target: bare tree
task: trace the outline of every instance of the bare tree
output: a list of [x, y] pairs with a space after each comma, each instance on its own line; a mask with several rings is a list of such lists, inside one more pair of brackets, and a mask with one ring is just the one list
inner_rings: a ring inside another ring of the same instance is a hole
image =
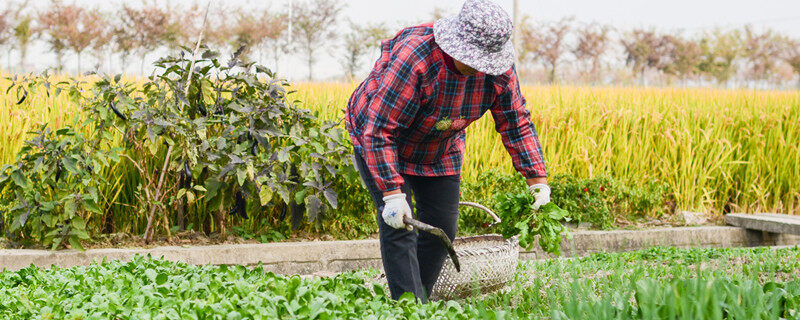
[[748, 26], [744, 31], [744, 56], [748, 63], [747, 78], [752, 81], [765, 80], [769, 78], [770, 73], [775, 70], [781, 54], [780, 37], [771, 30], [758, 33]]
[[90, 49], [92, 55], [96, 60], [96, 64], [94, 68], [96, 71], [100, 70], [104, 63], [106, 66], [106, 72], [110, 74], [111, 62], [110, 55], [114, 47], [113, 39], [114, 37], [114, 27], [106, 13], [95, 10], [96, 13], [99, 17], [96, 27], [95, 34], [95, 38]]
[[293, 26], [293, 35], [300, 44], [303, 51], [305, 51], [308, 65], [308, 80], [313, 79], [313, 66], [316, 60], [316, 54], [317, 50], [336, 38], [335, 27], [340, 13], [343, 7], [338, 0], [307, 0], [294, 2], [292, 6], [292, 10], [294, 15], [294, 20], [291, 22]]
[[361, 59], [371, 50], [380, 46], [380, 41], [389, 37], [389, 29], [383, 24], [370, 24], [363, 26], [350, 22], [350, 32], [344, 36], [344, 54], [342, 60], [342, 64], [345, 69], [346, 76], [352, 80], [361, 65]]
[[122, 38], [129, 39], [133, 45], [134, 52], [138, 53], [141, 62], [140, 69], [140, 73], [144, 74], [144, 65], [147, 54], [159, 48], [171, 34], [173, 28], [169, 13], [152, 2], [143, 2], [141, 6], [135, 7], [129, 5], [128, 3], [124, 3], [118, 14], [118, 18], [120, 22], [120, 28], [118, 31], [126, 33]]
[[[24, 14], [25, 9], [28, 8], [29, 0], [20, 1], [10, 0], [5, 3], [1, 12], [2, 17], [0, 21], [0, 47], [6, 46], [7, 50], [7, 69], [11, 70], [11, 53], [16, 47], [20, 50], [23, 57], [27, 52], [27, 42], [22, 46], [19, 37], [25, 35], [24, 31], [21, 35], [20, 32], [26, 28], [30, 28], [32, 24], [31, 18]], [[37, 32], [34, 30], [27, 30], [33, 33], [28, 36], [33, 37]]]
[[229, 44], [234, 51], [245, 45], [246, 49], [241, 55], [242, 59], [249, 60], [254, 60], [250, 57], [254, 52], [258, 53], [259, 58], [263, 58], [263, 50], [264, 44], [269, 37], [273, 36], [276, 31], [276, 26], [271, 23], [276, 17], [267, 10], [263, 9], [258, 11], [246, 10], [238, 10], [229, 40]]
[[702, 52], [700, 45], [696, 42], [678, 35], [662, 35], [658, 51], [660, 55], [659, 61], [656, 68], [665, 74], [675, 76], [684, 82], [689, 79], [697, 75]]
[[179, 4], [172, 5], [168, 1], [165, 7], [154, 7], [158, 14], [163, 16], [164, 21], [159, 20], [159, 23], [163, 23], [163, 29], [157, 37], [157, 42], [159, 46], [165, 46], [168, 50], [172, 51], [176, 50], [182, 46], [192, 47], [197, 41], [204, 16], [205, 8], [200, 8], [196, 2], [187, 7], [182, 6]]
[[575, 56], [578, 62], [582, 62], [587, 67], [584, 73], [591, 83], [596, 83], [599, 79], [602, 60], [603, 55], [607, 52], [610, 43], [609, 34], [612, 29], [610, 26], [595, 23], [591, 23], [577, 30], [577, 45], [573, 48], [572, 52]]
[[268, 31], [260, 49], [269, 51], [274, 63], [272, 67], [277, 73], [279, 66], [279, 60], [282, 54], [288, 53], [292, 47], [286, 36], [288, 29], [288, 15], [284, 13], [273, 13], [271, 14], [267, 12], [260, 22], [262, 28]]
[[59, 71], [63, 68], [64, 55], [68, 48], [65, 34], [70, 32], [71, 25], [77, 18], [76, 11], [70, 9], [74, 7], [64, 5], [60, 0], [52, 0], [44, 10], [38, 13], [39, 31], [46, 35], [46, 40], [51, 50], [56, 56], [56, 66]]
[[77, 58], [77, 70], [79, 74], [82, 72], [82, 53], [89, 48], [99, 39], [103, 36], [103, 17], [97, 9], [91, 10], [74, 5], [67, 5], [64, 8], [67, 17], [72, 17], [71, 22], [64, 28], [63, 33], [59, 35], [63, 40], [67, 48], [73, 52]]
[[541, 45], [541, 38], [534, 25], [530, 22], [531, 17], [526, 15], [522, 19], [518, 28], [519, 28], [520, 42], [518, 46], [519, 50], [516, 52], [518, 61], [521, 65], [517, 67], [524, 67], [536, 62], [535, 56]]
[[[168, 23], [170, 28], [163, 38], [165, 38], [167, 46], [171, 50], [181, 46], [193, 47], [196, 43], [202, 28], [206, 10], [207, 7], [191, 1], [191, 5], [185, 7], [178, 5], [166, 9], [169, 13]], [[207, 22], [205, 26], [204, 40], [208, 38], [210, 31], [210, 26]], [[212, 13], [209, 13], [209, 19], [212, 19]], [[210, 12], [213, 8], [208, 8]]]
[[33, 22], [33, 18], [27, 14], [21, 14], [18, 18], [15, 26], [13, 30], [17, 48], [20, 53], [20, 71], [24, 72], [25, 66], [25, 61], [30, 43], [36, 34], [38, 32], [34, 29]]
[[782, 58], [789, 66], [791, 66], [795, 73], [798, 74], [798, 88], [800, 88], [800, 41], [796, 40], [787, 40], [785, 43]]
[[452, 15], [451, 10], [447, 9], [437, 6], [436, 5], [430, 15], [432, 21], [435, 21]]
[[631, 67], [633, 73], [638, 75], [642, 84], [646, 84], [644, 75], [646, 70], [658, 66], [660, 58], [659, 49], [661, 43], [661, 39], [653, 30], [634, 29], [622, 38], [621, 42], [625, 50], [626, 56], [625, 63]]
[[557, 81], [557, 69], [567, 49], [566, 40], [571, 28], [573, 18], [565, 18], [559, 21], [548, 23], [541, 26], [534, 26], [526, 21], [523, 24], [521, 32], [523, 41], [523, 56], [532, 55], [532, 59], [543, 64], [548, 71], [549, 82], [553, 83]]
[[112, 51], [118, 53], [119, 55], [121, 67], [121, 72], [125, 74], [128, 64], [128, 60], [135, 51], [136, 49], [136, 42], [134, 38], [134, 34], [132, 32], [128, 32], [122, 24], [114, 23], [112, 25], [112, 42], [111, 40]]
[[[220, 6], [216, 6], [210, 9], [207, 25], [205, 32], [204, 40], [209, 46], [219, 48], [226, 48], [231, 46], [231, 39], [234, 35], [234, 25], [231, 21], [235, 19], [233, 8]], [[191, 32], [199, 35], [200, 28], [197, 27], [196, 31]]]
[[[14, 11], [10, 8], [5, 8], [2, 10], [0, 10], [0, 47], [6, 47], [10, 49], [7, 52], [10, 59], [10, 52], [13, 47], [10, 43], [13, 35], [12, 28], [13, 30], [13, 23], [15, 16]], [[10, 62], [8, 67], [10, 68]]]
[[741, 34], [738, 30], [724, 31], [719, 28], [709, 33], [705, 33], [700, 42], [700, 47], [702, 53], [698, 67], [701, 72], [711, 76], [715, 79], [718, 85], [722, 85], [728, 82], [736, 73], [736, 68], [735, 61], [742, 55], [742, 43]]

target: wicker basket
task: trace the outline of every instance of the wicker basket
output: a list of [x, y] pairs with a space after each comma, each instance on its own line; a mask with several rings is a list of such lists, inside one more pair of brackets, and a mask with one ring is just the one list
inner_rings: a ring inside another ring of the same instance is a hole
[[[453, 263], [449, 258], [445, 261], [430, 298], [434, 300], [448, 300], [460, 298], [465, 298], [477, 293], [487, 293], [501, 289], [512, 279], [517, 268], [519, 257], [519, 244], [517, 236], [507, 240], [498, 234], [456, 238], [453, 244], [461, 266], [461, 271], [457, 272]], [[482, 210], [491, 216], [495, 221], [492, 225], [498, 224], [502, 221], [494, 212], [482, 205], [471, 202], [460, 202], [460, 206], [469, 206]]]
[[431, 295], [431, 300], [449, 300], [469, 297], [477, 293], [489, 293], [503, 288], [513, 277], [517, 269], [519, 256], [519, 243], [517, 237], [506, 239], [499, 235], [493, 234], [458, 238], [453, 242], [461, 267], [461, 271], [457, 272], [451, 260], [447, 258]]

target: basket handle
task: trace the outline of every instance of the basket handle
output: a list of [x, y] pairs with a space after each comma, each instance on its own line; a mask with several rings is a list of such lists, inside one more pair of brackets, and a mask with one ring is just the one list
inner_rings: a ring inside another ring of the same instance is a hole
[[489, 225], [489, 227], [491, 227], [498, 224], [502, 222], [502, 221], [493, 211], [486, 207], [478, 203], [470, 202], [463, 201], [458, 203], [460, 204], [458, 205], [471, 207], [479, 209], [485, 212], [491, 216], [494, 220], [495, 222]]

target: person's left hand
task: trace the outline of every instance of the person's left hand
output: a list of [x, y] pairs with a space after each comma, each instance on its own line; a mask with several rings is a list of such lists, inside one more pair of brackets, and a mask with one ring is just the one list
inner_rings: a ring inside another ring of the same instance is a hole
[[538, 210], [542, 206], [548, 204], [550, 201], [550, 197], [551, 189], [547, 184], [543, 184], [534, 184], [529, 186], [528, 189], [531, 194], [535, 199], [535, 201], [533, 204], [533, 209]]

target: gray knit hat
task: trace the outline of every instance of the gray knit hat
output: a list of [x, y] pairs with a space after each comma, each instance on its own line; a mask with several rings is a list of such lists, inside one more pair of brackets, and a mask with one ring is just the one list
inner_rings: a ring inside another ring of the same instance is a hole
[[508, 71], [514, 63], [514, 48], [510, 40], [514, 25], [505, 10], [492, 0], [467, 0], [458, 15], [438, 20], [434, 25], [434, 37], [436, 42], [442, 50], [456, 60], [484, 73], [492, 75], [499, 75]]

